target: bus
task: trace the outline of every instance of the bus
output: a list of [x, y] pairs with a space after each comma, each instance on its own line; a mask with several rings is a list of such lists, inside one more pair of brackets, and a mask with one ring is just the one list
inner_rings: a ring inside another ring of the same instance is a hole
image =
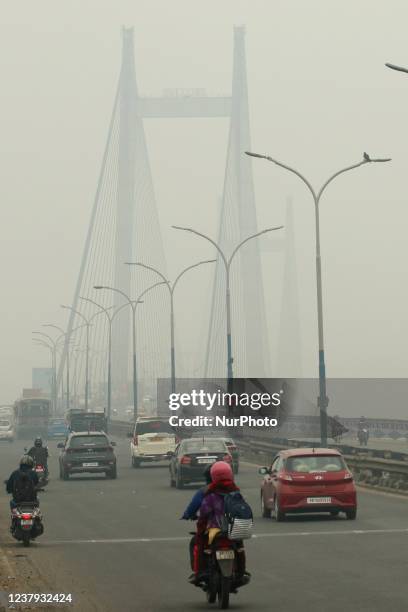
[[49, 398], [41, 397], [25, 398], [17, 400], [14, 404], [14, 419], [16, 434], [18, 438], [34, 438], [38, 436], [46, 436], [48, 429], [48, 424], [52, 411], [52, 403]]

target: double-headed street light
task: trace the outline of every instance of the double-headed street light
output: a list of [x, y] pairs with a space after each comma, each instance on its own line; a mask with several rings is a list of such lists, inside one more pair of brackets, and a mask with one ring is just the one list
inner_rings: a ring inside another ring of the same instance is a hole
[[325, 181], [320, 189], [316, 191], [308, 180], [297, 170], [269, 156], [246, 151], [246, 154], [253, 157], [264, 159], [277, 165], [294, 174], [300, 178], [307, 187], [312, 195], [315, 207], [315, 228], [316, 250], [316, 269], [317, 291], [318, 338], [318, 357], [319, 379], [319, 389], [318, 406], [320, 410], [320, 422], [321, 444], [323, 447], [327, 446], [327, 413], [328, 399], [326, 391], [326, 380], [323, 327], [323, 311], [322, 286], [320, 244], [320, 231], [319, 208], [320, 199], [328, 185], [337, 177], [344, 173], [357, 168], [368, 163], [375, 163], [392, 161], [390, 158], [372, 158], [366, 153], [363, 154], [363, 159], [359, 162], [344, 168], [336, 172]]
[[136, 312], [138, 304], [143, 303], [142, 297], [148, 292], [157, 286], [164, 283], [160, 282], [149, 287], [141, 293], [136, 300], [132, 300], [127, 294], [120, 290], [109, 286], [99, 285], [95, 285], [94, 289], [99, 290], [103, 289], [113, 291], [125, 297], [126, 303], [121, 306], [110, 316], [106, 309], [92, 300], [89, 300], [101, 309], [100, 312], [105, 312], [109, 320], [108, 362], [108, 413], [110, 419], [111, 403], [111, 362], [112, 340], [112, 323], [117, 314], [126, 306], [130, 306], [132, 310], [132, 326], [133, 380], [133, 401], [134, 419], [136, 422], [137, 414], [138, 393], [137, 386], [137, 367], [136, 344]]
[[171, 360], [171, 390], [173, 394], [176, 390], [176, 367], [175, 344], [174, 306], [174, 291], [177, 284], [180, 279], [187, 271], [207, 263], [212, 263], [217, 260], [205, 260], [189, 266], [182, 270], [172, 283], [164, 276], [162, 272], [153, 267], [140, 262], [126, 262], [126, 265], [132, 265], [139, 266], [154, 272], [163, 280], [161, 284], [166, 284], [170, 295], [170, 324], [171, 340], [170, 344]]
[[240, 242], [234, 249], [232, 253], [229, 257], [226, 256], [218, 243], [208, 236], [192, 228], [176, 226], [171, 226], [175, 229], [192, 233], [210, 242], [217, 250], [225, 267], [226, 273], [226, 328], [227, 350], [227, 372], [228, 390], [232, 390], [233, 372], [232, 339], [231, 334], [231, 309], [230, 286], [230, 272], [231, 264], [236, 254], [241, 247], [249, 241], [262, 235], [277, 230], [281, 229], [285, 226], [281, 225], [276, 227], [268, 228], [249, 236]]
[[[46, 346], [50, 349], [52, 358], [52, 386], [51, 384], [52, 392], [52, 397], [53, 413], [56, 414], [57, 410], [57, 396], [56, 373], [56, 366], [57, 342], [52, 337], [47, 334], [43, 332], [36, 331], [31, 332], [42, 337], [41, 342], [44, 346]], [[46, 338], [50, 344], [49, 344], [42, 339]]]

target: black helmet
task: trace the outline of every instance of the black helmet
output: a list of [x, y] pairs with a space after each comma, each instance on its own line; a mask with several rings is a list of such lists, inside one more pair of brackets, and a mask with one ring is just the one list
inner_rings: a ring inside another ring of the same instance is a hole
[[23, 455], [20, 460], [20, 467], [27, 466], [25, 467], [33, 468], [34, 466], [34, 461], [32, 457], [28, 455]]
[[34, 446], [38, 447], [42, 447], [43, 443], [41, 438], [39, 437], [37, 437], [34, 441]]

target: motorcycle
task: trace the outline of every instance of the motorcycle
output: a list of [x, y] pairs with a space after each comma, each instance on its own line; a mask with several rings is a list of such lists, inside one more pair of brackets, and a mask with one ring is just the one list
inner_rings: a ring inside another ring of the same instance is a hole
[[38, 502], [24, 502], [11, 509], [11, 522], [10, 531], [13, 537], [18, 541], [22, 541], [24, 547], [28, 547], [30, 545], [30, 541], [43, 534], [44, 528], [42, 521], [42, 515], [39, 507]]
[[207, 602], [213, 604], [217, 599], [219, 609], [227, 609], [229, 605], [230, 592], [236, 594], [239, 587], [249, 583], [249, 575], [239, 578], [238, 569], [238, 554], [243, 544], [228, 539], [224, 536], [220, 535], [215, 537], [211, 545], [207, 545], [204, 550], [208, 578], [199, 585], [206, 593]]
[[369, 437], [369, 434], [368, 429], [364, 428], [359, 430], [357, 435], [360, 446], [367, 446]]
[[39, 487], [43, 488], [44, 487], [48, 484], [48, 478], [45, 471], [45, 467], [41, 464], [37, 463], [34, 469], [38, 477], [39, 481]]

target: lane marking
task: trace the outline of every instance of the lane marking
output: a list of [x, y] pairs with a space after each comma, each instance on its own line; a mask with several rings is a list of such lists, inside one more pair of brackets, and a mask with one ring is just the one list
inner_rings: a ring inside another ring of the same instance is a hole
[[[408, 528], [397, 528], [393, 529], [368, 529], [366, 530], [358, 529], [327, 531], [313, 531], [291, 532], [264, 533], [254, 534], [251, 539], [294, 537], [308, 537], [358, 535], [371, 535], [408, 534]], [[144, 543], [152, 543], [186, 541], [190, 540], [190, 536], [176, 536], [172, 537], [145, 537], [135, 538], [91, 539], [55, 540], [49, 540], [43, 539], [40, 541], [46, 545], [77, 544], [105, 544]], [[3, 546], [6, 542], [0, 542]]]

